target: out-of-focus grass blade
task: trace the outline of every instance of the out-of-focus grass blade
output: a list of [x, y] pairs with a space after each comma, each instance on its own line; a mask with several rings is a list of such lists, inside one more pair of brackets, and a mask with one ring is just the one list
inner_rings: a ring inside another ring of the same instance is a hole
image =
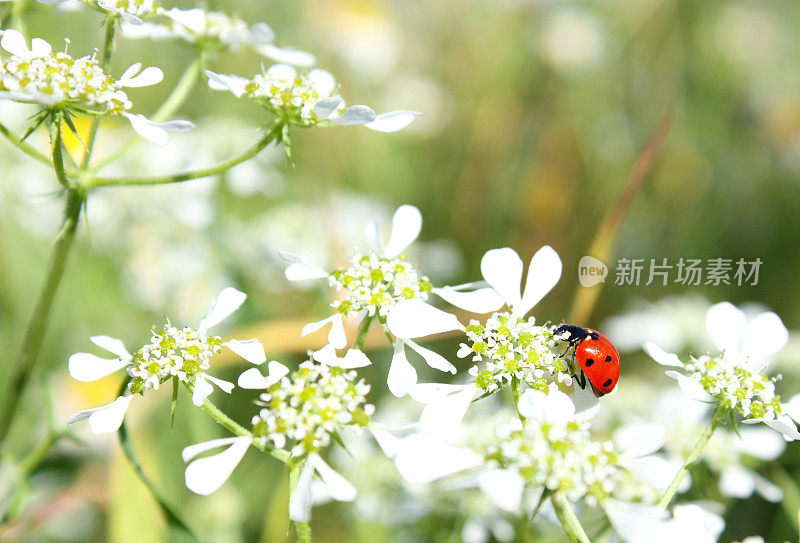
[[[613, 207], [609, 209], [594, 236], [586, 254], [607, 263], [611, 255], [611, 250], [622, 222], [628, 212], [664, 143], [671, 127], [673, 119], [673, 113], [669, 108], [663, 115], [659, 123], [646, 144], [635, 160], [630, 174], [623, 190], [617, 199]], [[592, 315], [604, 283], [600, 283], [591, 287], [578, 287], [569, 316], [568, 322], [580, 324], [585, 324]]]
[[118, 431], [118, 435], [121, 447], [127, 459], [138, 477], [147, 488], [161, 510], [168, 524], [170, 535], [170, 541], [200, 543], [200, 540], [191, 529], [162, 497], [150, 480], [146, 476], [136, 458], [131, 445], [125, 424], [123, 423]]

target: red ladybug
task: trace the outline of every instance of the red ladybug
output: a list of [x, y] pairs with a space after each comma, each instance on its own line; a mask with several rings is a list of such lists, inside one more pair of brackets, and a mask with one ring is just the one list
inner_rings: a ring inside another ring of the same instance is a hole
[[574, 357], [581, 371], [581, 378], [577, 381], [581, 388], [585, 388], [587, 378], [596, 396], [600, 397], [613, 391], [617, 384], [620, 371], [620, 358], [616, 349], [610, 340], [595, 330], [578, 326], [564, 324], [554, 329], [554, 334], [566, 340], [574, 350]]

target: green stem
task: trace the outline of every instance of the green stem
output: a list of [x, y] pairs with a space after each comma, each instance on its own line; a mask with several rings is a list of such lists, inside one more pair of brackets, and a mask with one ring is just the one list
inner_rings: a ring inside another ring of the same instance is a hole
[[591, 543], [583, 528], [571, 508], [564, 494], [560, 492], [555, 492], [550, 498], [556, 514], [564, 532], [572, 543]]
[[[252, 433], [229, 417], [215, 405], [210, 400], [206, 399], [201, 407], [208, 414], [218, 423], [233, 434], [242, 437], [253, 437]], [[288, 452], [281, 450], [269, 448], [266, 445], [260, 444], [258, 440], [254, 440], [253, 446], [269, 454], [282, 462], [286, 463], [290, 460], [290, 456]], [[190, 395], [194, 393], [194, 385], [183, 380], [182, 382]]]
[[391, 346], [394, 347], [395, 343], [394, 339], [388, 328], [387, 320], [385, 316], [379, 316], [379, 320], [381, 325], [381, 328], [388, 340]]
[[24, 14], [27, 9], [28, 3], [29, 0], [15, 0], [11, 10], [10, 16], [12, 20], [12, 26], [22, 34], [27, 40], [27, 29], [24, 18]]
[[[100, 67], [107, 72], [112, 53], [116, 26], [117, 14], [109, 14], [105, 21], [105, 30], [103, 46], [101, 50]], [[80, 165], [80, 170], [85, 170], [89, 163], [101, 120], [99, 116], [93, 116], [91, 122], [88, 138], [86, 144], [86, 150]]]
[[[312, 538], [310, 524], [307, 522], [292, 521], [295, 525], [297, 535], [299, 543], [312, 543]], [[305, 463], [305, 459], [290, 466], [289, 473], [289, 493], [290, 497], [294, 492], [301, 472]]]
[[283, 122], [279, 121], [273, 125], [272, 129], [253, 146], [242, 154], [211, 167], [164, 176], [145, 178], [130, 177], [112, 178], [95, 177], [89, 181], [91, 186], [145, 185], [155, 185], [182, 182], [220, 174], [255, 156], [269, 144], [274, 141], [280, 139]]
[[519, 399], [520, 396], [519, 391], [519, 382], [516, 376], [512, 376], [511, 384], [510, 388], [511, 388], [512, 397], [515, 409], [521, 422], [524, 423], [525, 419], [521, 414], [518, 407]]
[[10, 129], [1, 123], [0, 124], [0, 133], [19, 149], [29, 156], [45, 164], [50, 167], [54, 167], [51, 161], [47, 156], [40, 152], [30, 145], [24, 142], [18, 137], [12, 133]]
[[64, 218], [61, 230], [54, 241], [44, 283], [41, 289], [32, 315], [27, 326], [16, 365], [10, 377], [0, 413], [0, 450], [9, 431], [21, 398], [38, 358], [57, 290], [63, 276], [68, 256], [73, 242], [85, 196], [79, 189], [71, 188], [67, 190]]
[[354, 349], [361, 350], [364, 344], [369, 327], [370, 324], [374, 317], [374, 315], [366, 314], [359, 325], [358, 332], [354, 344]]
[[670, 485], [665, 491], [657, 505], [662, 509], [666, 509], [677, 491], [680, 484], [687, 474], [692, 466], [699, 458], [718, 426], [722, 422], [730, 410], [720, 402], [715, 409], [713, 413], [709, 424], [701, 435], [694, 447], [690, 452]]
[[[174, 88], [166, 100], [150, 119], [156, 122], [160, 122], [164, 121], [173, 115], [183, 104], [189, 96], [200, 75], [204, 61], [204, 54], [202, 53], [187, 67]], [[112, 153], [108, 156], [101, 159], [91, 168], [91, 171], [98, 171], [104, 166], [114, 161], [124, 154], [141, 139], [137, 137], [132, 137]]]

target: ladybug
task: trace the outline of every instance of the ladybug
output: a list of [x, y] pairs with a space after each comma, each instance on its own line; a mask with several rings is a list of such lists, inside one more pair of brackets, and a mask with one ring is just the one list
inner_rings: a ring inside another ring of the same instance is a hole
[[577, 382], [584, 389], [588, 378], [588, 380], [596, 396], [600, 397], [613, 391], [617, 384], [620, 371], [620, 358], [616, 349], [609, 339], [595, 330], [574, 325], [562, 324], [554, 330], [554, 335], [563, 339], [568, 342], [570, 348], [574, 348], [574, 357], [580, 369], [581, 378]]

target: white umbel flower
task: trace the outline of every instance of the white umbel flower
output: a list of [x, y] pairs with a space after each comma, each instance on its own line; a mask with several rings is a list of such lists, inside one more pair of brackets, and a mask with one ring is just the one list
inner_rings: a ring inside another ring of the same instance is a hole
[[153, 330], [151, 342], [133, 354], [129, 353], [121, 341], [107, 336], [95, 336], [90, 338], [93, 343], [118, 357], [113, 359], [106, 359], [87, 353], [76, 353], [69, 358], [69, 372], [74, 379], [84, 382], [97, 380], [125, 367], [131, 377], [126, 393], [112, 403], [102, 407], [78, 412], [72, 415], [67, 422], [71, 424], [88, 418], [93, 432], [100, 433], [116, 431], [132, 398], [158, 388], [167, 380], [174, 378], [192, 385], [194, 389], [192, 400], [195, 405], [201, 406], [213, 390], [212, 384], [229, 393], [235, 388], [233, 384], [209, 375], [210, 359], [219, 352], [223, 346], [252, 363], [261, 365], [266, 359], [263, 347], [257, 339], [224, 341], [216, 336], [208, 336], [207, 331], [229, 316], [244, 302], [247, 295], [230, 287], [223, 290], [196, 329], [186, 327], [179, 329], [167, 323], [161, 330]]
[[330, 124], [339, 125], [362, 125], [379, 132], [392, 132], [400, 130], [410, 124], [419, 113], [410, 111], [393, 111], [377, 115], [373, 109], [364, 105], [345, 106], [343, 99], [335, 93], [338, 87], [334, 78], [329, 72], [319, 69], [299, 72], [293, 67], [287, 64], [276, 64], [249, 79], [238, 76], [219, 74], [206, 69], [209, 87], [215, 90], [227, 90], [238, 98], [245, 95], [262, 107], [291, 125], [305, 127]]
[[717, 355], [692, 356], [685, 364], [676, 354], [667, 352], [652, 342], [645, 343], [644, 350], [659, 364], [679, 368], [684, 371], [667, 370], [665, 374], [675, 379], [689, 397], [702, 401], [714, 400], [739, 414], [747, 424], [763, 423], [784, 435], [787, 440], [800, 439], [800, 433], [791, 417], [784, 413], [784, 409], [779, 397], [775, 393], [775, 379], [771, 379], [762, 372], [768, 367], [768, 358], [782, 348], [788, 340], [788, 332], [778, 316], [772, 312], [760, 313], [748, 323], [743, 312], [728, 302], [722, 302], [711, 307], [707, 312], [706, 323], [708, 330], [721, 352]]
[[118, 80], [105, 73], [93, 57], [74, 58], [65, 52], [53, 52], [49, 43], [38, 38], [32, 39], [30, 49], [23, 36], [15, 30], [2, 30], [0, 46], [12, 55], [0, 63], [0, 99], [39, 104], [47, 109], [63, 109], [100, 116], [121, 115], [129, 120], [133, 129], [144, 138], [163, 145], [168, 138], [167, 131], [185, 131], [193, 129], [194, 125], [187, 121], [153, 122], [141, 115], [129, 113], [132, 103], [122, 88], [150, 86], [161, 81], [163, 74], [159, 68], [149, 67], [142, 70], [141, 62], [131, 65]]

